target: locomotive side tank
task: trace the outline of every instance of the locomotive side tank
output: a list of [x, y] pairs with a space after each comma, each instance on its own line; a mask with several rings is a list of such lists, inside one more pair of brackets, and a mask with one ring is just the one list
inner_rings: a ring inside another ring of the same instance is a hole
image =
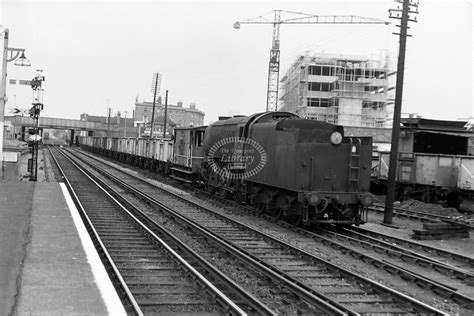
[[318, 121], [301, 119], [291, 113], [281, 112], [265, 112], [246, 117], [234, 118], [212, 124], [206, 129], [204, 147], [208, 160], [203, 169], [204, 176], [211, 189], [230, 194], [242, 201], [253, 205], [277, 218], [286, 218], [293, 222], [307, 224], [317, 223], [358, 224], [363, 221], [363, 209], [373, 203], [373, 197], [369, 194], [372, 147], [371, 138], [346, 138], [342, 127]]

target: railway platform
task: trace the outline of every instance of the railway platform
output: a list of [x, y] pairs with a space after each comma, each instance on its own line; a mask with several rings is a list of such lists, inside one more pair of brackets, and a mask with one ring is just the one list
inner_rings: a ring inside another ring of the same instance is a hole
[[0, 182], [0, 315], [64, 315], [68, 314], [107, 315], [125, 315], [124, 309], [88, 236], [84, 226], [64, 184], [55, 182]]

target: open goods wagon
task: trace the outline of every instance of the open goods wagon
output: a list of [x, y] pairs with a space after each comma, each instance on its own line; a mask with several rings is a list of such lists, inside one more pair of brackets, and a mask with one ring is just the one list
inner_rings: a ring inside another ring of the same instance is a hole
[[[398, 199], [414, 198], [419, 199], [425, 202], [437, 202], [439, 199], [446, 200], [449, 205], [454, 207], [458, 207], [462, 201], [462, 196], [474, 197], [474, 156], [460, 155], [451, 155], [420, 153], [400, 153], [397, 166], [397, 173], [396, 178], [397, 184], [396, 193]], [[375, 186], [384, 185], [388, 178], [388, 173], [390, 157], [390, 152], [380, 152], [373, 163], [372, 174], [375, 180]]]

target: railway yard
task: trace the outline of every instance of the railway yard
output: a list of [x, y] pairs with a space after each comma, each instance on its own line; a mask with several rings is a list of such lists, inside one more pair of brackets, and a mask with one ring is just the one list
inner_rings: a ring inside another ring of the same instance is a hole
[[[300, 228], [275, 218], [249, 206], [235, 203], [143, 170], [111, 161], [74, 147], [43, 147], [40, 157], [38, 181], [53, 182], [65, 182], [73, 196], [80, 201], [75, 203], [127, 313], [134, 314], [177, 314], [230, 315], [249, 314], [260, 315], [279, 314], [294, 315], [355, 314], [387, 315], [426, 314], [470, 315], [474, 305], [474, 260], [473, 237], [435, 240], [412, 240], [413, 230], [421, 230], [425, 223], [440, 222], [439, 218], [416, 219], [413, 210], [407, 213], [396, 209], [393, 227], [381, 225], [383, 215], [375, 210], [369, 212], [367, 223], [358, 227], [324, 229]], [[432, 205], [441, 213], [459, 221], [460, 215], [451, 210]], [[429, 213], [429, 204], [411, 202], [411, 209], [423, 209], [423, 213]], [[464, 215], [463, 225], [472, 225], [469, 215]]]
[[[354, 315], [375, 316], [430, 315], [474, 316], [474, 123], [469, 66], [472, 49], [470, 3], [434, 3], [411, 0], [394, 0], [391, 4], [379, 2], [343, 3], [287, 2], [163, 2], [43, 3], [10, 0], [0, 34], [3, 43], [0, 90], [0, 316], [89, 315], [239, 316], [254, 315]], [[273, 28], [270, 53], [262, 64], [260, 33], [249, 30], [258, 25]], [[277, 4], [283, 7], [252, 18], [240, 17]], [[24, 77], [28, 72], [6, 67], [10, 64], [37, 70], [35, 77]], [[152, 70], [151, 91], [142, 77]], [[456, 77], [456, 89], [446, 83]], [[46, 82], [47, 98], [43, 104]]]

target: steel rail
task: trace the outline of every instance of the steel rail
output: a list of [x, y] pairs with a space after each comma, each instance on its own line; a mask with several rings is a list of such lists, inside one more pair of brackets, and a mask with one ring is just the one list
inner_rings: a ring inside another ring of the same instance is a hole
[[[251, 294], [249, 293], [212, 265], [206, 260], [172, 234], [165, 230], [159, 225], [152, 220], [149, 216], [141, 212], [135, 205], [121, 197], [124, 204], [127, 204], [127, 208], [131, 209], [138, 214], [136, 215], [150, 227], [164, 235], [175, 243], [179, 249], [182, 249], [205, 269], [218, 278], [220, 282], [233, 289], [241, 298], [247, 302], [258, 315], [277, 315], [278, 313], [272, 310]], [[120, 195], [114, 189], [109, 189], [118, 195]]]
[[[451, 223], [464, 226], [474, 230], [474, 225], [465, 222], [454, 219], [449, 216], [436, 214], [432, 214], [424, 212], [412, 210], [408, 210], [397, 207], [394, 207], [394, 215], [400, 217], [404, 217], [412, 219], [417, 219], [421, 221], [439, 222], [440, 221]], [[384, 211], [384, 206], [380, 204], [376, 203], [371, 207], [369, 207], [369, 210], [375, 211], [380, 213]]]
[[[434, 314], [445, 315], [445, 313], [441, 311], [416, 300], [410, 297], [376, 282], [353, 273], [348, 270], [342, 268], [327, 261], [317, 257], [301, 249], [289, 244], [284, 241], [250, 227], [238, 221], [221, 214], [218, 214], [201, 205], [186, 199], [180, 195], [163, 188], [156, 188], [166, 192], [176, 198], [207, 212], [218, 216], [224, 218], [228, 221], [254, 231], [268, 239], [278, 242], [290, 248], [300, 252], [314, 260], [320, 262], [340, 271], [347, 276], [352, 277], [363, 283], [369, 284], [380, 291], [390, 292], [392, 296], [397, 298], [403, 302], [408, 302], [413, 306], [417, 307], [425, 312]], [[144, 197], [152, 200], [158, 206], [165, 208], [174, 213], [188, 223], [188, 220], [165, 205], [144, 193], [137, 191], [137, 194]], [[135, 178], [140, 181], [142, 181], [148, 185], [154, 185], [147, 181], [130, 174], [126, 173], [127, 175]], [[120, 183], [131, 188], [132, 190], [136, 190], [121, 180], [114, 177]], [[108, 164], [110, 167], [124, 173], [124, 171]], [[232, 247], [238, 247], [224, 240], [223, 242], [230, 245]], [[213, 236], [215, 236], [220, 239], [220, 237], [212, 232], [208, 232]], [[273, 267], [269, 267], [271, 271], [278, 270]], [[256, 260], [261, 262], [261, 259], [255, 257]], [[90, 157], [98, 161], [99, 161], [96, 157]], [[206, 231], [206, 228], [197, 227]], [[317, 292], [318, 294], [324, 296], [322, 293]], [[98, 170], [100, 172], [105, 172], [104, 170]], [[241, 252], [246, 253], [242, 248]], [[194, 226], [194, 222], [189, 224]], [[253, 257], [254, 257], [252, 254], [247, 254]], [[307, 285], [301, 284], [305, 287]], [[106, 162], [100, 161], [102, 163]]]
[[[392, 274], [394, 273], [403, 278], [407, 278], [415, 281], [419, 286], [428, 287], [436, 294], [450, 297], [454, 301], [469, 307], [474, 307], [474, 298], [458, 293], [450, 288], [435, 281], [434, 282], [409, 271], [405, 269], [403, 270], [399, 269], [393, 264], [376, 259], [359, 251], [357, 251], [345, 245], [332, 240], [319, 234], [314, 233], [292, 226], [292, 227], [295, 231], [299, 231], [307, 236], [318, 240], [322, 243], [330, 246], [335, 249], [349, 254], [354, 257], [358, 258], [362, 261], [373, 265], [378, 268], [382, 268]], [[285, 222], [280, 222], [284, 226], [291, 226], [291, 225]]]
[[[400, 212], [400, 210], [396, 208], [394, 208], [394, 210], [393, 215], [397, 217], [413, 219], [415, 219], [421, 221], [436, 222], [440, 221], [438, 217], [428, 213], [427, 212], [426, 216], [419, 216], [417, 211], [409, 211], [405, 212], [405, 211]], [[375, 203], [372, 207], [368, 207], [368, 210], [374, 211], [379, 213], [383, 213], [384, 211], [384, 206], [376, 204]]]
[[[98, 246], [103, 256], [101, 256], [106, 262], [106, 264], [109, 268], [109, 273], [119, 282], [114, 282], [119, 293], [121, 293], [122, 301], [126, 302], [131, 312], [137, 315], [142, 316], [143, 314], [139, 306], [118, 269], [95, 228], [80, 201], [68, 178], [50, 148], [49, 146], [48, 149], [55, 163], [59, 170], [67, 188], [80, 214], [92, 238]], [[118, 289], [117, 286], [121, 286]]]
[[135, 216], [130, 212], [118, 201], [103, 187], [88, 174], [87, 172], [68, 157], [66, 156], [71, 162], [74, 165], [80, 170], [106, 194], [131, 218], [156, 241], [164, 248], [175, 258], [177, 259], [181, 266], [185, 267], [187, 271], [191, 273], [194, 278], [198, 279], [200, 283], [210, 289], [216, 299], [221, 302], [220, 306], [229, 306], [232, 312], [231, 315], [247, 315], [247, 313], [245, 312], [211, 283], [167, 244], [144, 224]]
[[109, 187], [101, 179], [97, 179], [95, 180], [103, 186], [107, 186], [109, 191], [112, 195], [123, 203], [127, 205], [127, 209], [132, 209], [137, 217], [146, 222], [147, 226], [157, 230], [162, 234], [169, 238], [178, 245], [178, 248], [183, 249], [185, 253], [194, 259], [208, 271], [218, 277], [220, 281], [224, 283], [229, 287], [237, 291], [238, 295], [242, 298], [260, 315], [276, 315], [277, 313], [269, 308], [252, 295], [246, 291], [224, 274], [211, 265], [210, 263], [181, 241], [152, 220], [149, 216], [145, 214], [131, 202], [127, 201], [123, 196], [115, 190]]
[[[296, 295], [325, 312], [336, 315], [360, 315], [348, 309], [336, 301], [334, 301], [315, 290], [288, 276], [285, 273], [266, 264], [260, 259], [237, 246], [223, 239], [215, 233], [208, 230], [200, 225], [195, 223], [149, 195], [140, 191], [114, 176], [109, 174], [105, 170], [95, 169], [99, 172], [109, 177], [141, 198], [148, 201], [178, 219], [182, 222], [196, 230], [207, 238], [213, 240], [227, 251], [246, 263], [251, 265], [257, 268], [268, 277], [274, 281], [283, 284]], [[209, 211], [202, 206], [186, 200], [178, 195], [171, 193], [178, 198], [205, 210]], [[136, 179], [144, 182], [148, 185], [153, 185], [137, 177]], [[170, 194], [170, 192], [165, 189], [162, 190]], [[133, 176], [127, 173], [128, 176]], [[161, 190], [163, 188], [156, 188]]]
[[386, 240], [389, 240], [398, 244], [402, 244], [410, 248], [415, 249], [422, 250], [429, 253], [433, 253], [437, 254], [441, 256], [448, 257], [461, 262], [466, 263], [473, 267], [474, 267], [474, 258], [460, 254], [452, 252], [422, 244], [421, 243], [392, 236], [368, 230], [361, 227], [353, 227], [346, 229], [352, 232], [361, 234], [367, 238], [370, 237], [366, 235], [375, 236], [376, 239], [379, 238]]
[[[455, 276], [462, 279], [468, 279], [474, 278], [474, 274], [470, 272], [441, 262], [402, 248], [383, 241], [347, 230], [345, 235], [332, 230], [325, 230], [324, 233], [331, 235], [335, 238], [340, 239], [345, 239], [349, 241], [349, 243], [353, 242], [357, 243], [363, 247], [367, 246], [376, 250], [380, 250], [390, 255], [393, 255], [403, 260], [407, 259], [408, 261], [415, 262], [422, 267], [431, 266], [438, 272]], [[359, 238], [356, 238], [346, 235], [349, 234], [354, 234]], [[377, 244], [383, 244], [381, 246]], [[360, 240], [365, 239], [367, 240]]]

